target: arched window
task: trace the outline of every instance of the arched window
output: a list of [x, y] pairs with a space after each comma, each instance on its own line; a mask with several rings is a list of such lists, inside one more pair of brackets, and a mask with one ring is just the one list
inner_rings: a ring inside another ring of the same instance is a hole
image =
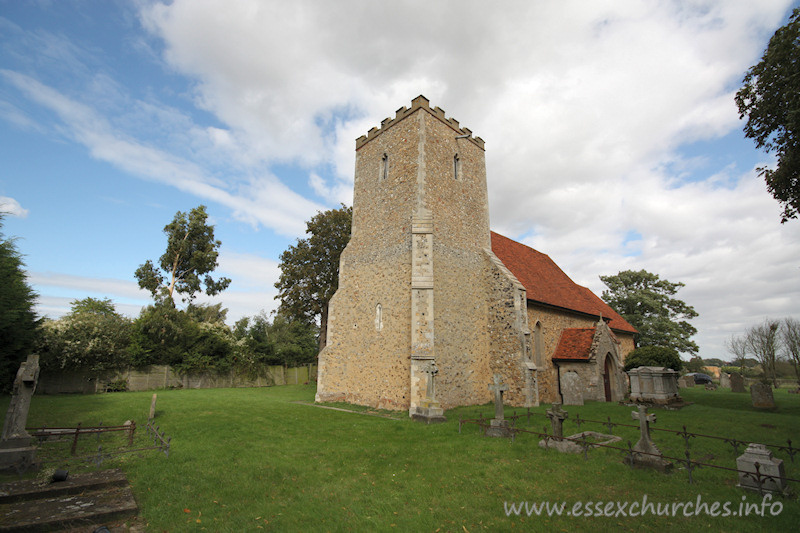
[[460, 159], [458, 154], [454, 155], [453, 163], [454, 179], [459, 181], [460, 177]]
[[381, 159], [380, 176], [380, 180], [384, 180], [388, 178], [389, 164], [389, 158], [387, 153], [384, 153]]
[[377, 304], [376, 306], [375, 327], [376, 331], [381, 331], [383, 326], [382, 319], [382, 308], [381, 304]]

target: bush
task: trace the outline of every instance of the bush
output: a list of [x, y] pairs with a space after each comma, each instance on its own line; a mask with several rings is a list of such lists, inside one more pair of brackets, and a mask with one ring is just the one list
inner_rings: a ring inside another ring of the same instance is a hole
[[48, 369], [100, 371], [123, 368], [129, 365], [129, 353], [128, 349], [131, 339], [131, 321], [115, 312], [110, 301], [88, 299], [73, 302], [71, 312], [58, 320], [47, 320], [42, 326], [37, 347], [41, 357], [42, 367]]
[[106, 385], [106, 392], [123, 392], [127, 391], [128, 384], [127, 379], [124, 378], [111, 382]]
[[682, 367], [682, 362], [676, 350], [668, 347], [656, 346], [647, 346], [636, 349], [629, 353], [625, 361], [624, 371], [628, 371], [639, 366], [654, 366], [670, 368], [679, 372]]

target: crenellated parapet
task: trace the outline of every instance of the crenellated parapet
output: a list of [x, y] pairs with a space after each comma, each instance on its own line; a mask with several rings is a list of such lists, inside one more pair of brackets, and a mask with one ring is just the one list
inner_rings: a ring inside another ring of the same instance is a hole
[[444, 110], [439, 107], [430, 108], [428, 99], [422, 95], [413, 99], [409, 108], [403, 107], [397, 110], [395, 118], [387, 118], [382, 121], [380, 128], [374, 127], [369, 130], [367, 134], [356, 139], [356, 151], [367, 143], [376, 138], [388, 129], [411, 115], [418, 110], [424, 110], [454, 130], [456, 136], [469, 141], [478, 146], [481, 150], [485, 150], [484, 144], [484, 140], [479, 137], [473, 137], [471, 130], [465, 127], [461, 127], [456, 119], [452, 118], [446, 118]]

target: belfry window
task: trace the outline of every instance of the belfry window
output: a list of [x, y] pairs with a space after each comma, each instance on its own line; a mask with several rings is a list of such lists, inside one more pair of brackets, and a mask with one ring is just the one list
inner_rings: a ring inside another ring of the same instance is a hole
[[389, 158], [387, 153], [384, 153], [381, 159], [380, 176], [380, 180], [384, 180], [388, 178], [389, 164]]
[[375, 327], [376, 331], [380, 331], [383, 329], [382, 310], [382, 306], [379, 302], [376, 306]]

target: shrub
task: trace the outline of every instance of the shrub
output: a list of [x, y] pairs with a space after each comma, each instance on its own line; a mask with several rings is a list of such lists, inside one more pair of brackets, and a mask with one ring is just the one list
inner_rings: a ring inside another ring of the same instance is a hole
[[627, 371], [640, 366], [656, 366], [670, 368], [679, 372], [682, 367], [682, 362], [676, 350], [668, 347], [656, 346], [645, 346], [634, 350], [630, 352], [625, 360], [624, 370]]

